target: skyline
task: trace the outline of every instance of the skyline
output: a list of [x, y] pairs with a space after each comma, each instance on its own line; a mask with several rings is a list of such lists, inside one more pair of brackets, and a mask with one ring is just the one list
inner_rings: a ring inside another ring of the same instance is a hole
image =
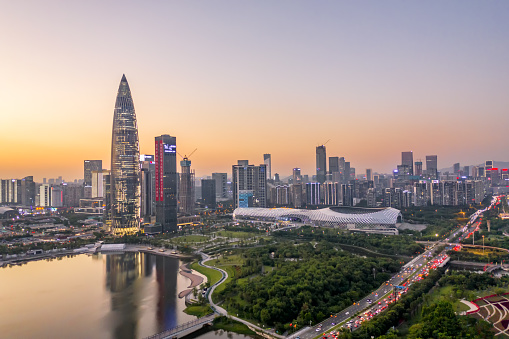
[[183, 156], [198, 148], [190, 159], [198, 177], [217, 172], [230, 173], [231, 166], [243, 158], [256, 165], [263, 164], [263, 153], [272, 154], [272, 172], [287, 177], [296, 166], [304, 174], [315, 175], [315, 147], [331, 139], [327, 146], [327, 156], [344, 156], [359, 173], [370, 167], [375, 172], [390, 173], [401, 160], [401, 151], [413, 151], [415, 161], [436, 153], [439, 168], [449, 167], [456, 162], [466, 165], [480, 164], [486, 160], [507, 161], [504, 139], [509, 103], [505, 91], [509, 68], [506, 62], [509, 50], [505, 37], [509, 27], [509, 3], [481, 4], [469, 1], [419, 4], [383, 3], [369, 2], [369, 6], [349, 3], [323, 2], [319, 6], [304, 2], [258, 3], [242, 4], [218, 1], [213, 3], [127, 3], [123, 8], [110, 4], [79, 3], [49, 2], [42, 4], [34, 2], [4, 4], [8, 16], [0, 20], [6, 51], [0, 58], [0, 110], [2, 117], [0, 128], [0, 178], [15, 178], [33, 175], [36, 180], [61, 176], [68, 180], [83, 177], [83, 160], [102, 159], [105, 168], [109, 169], [113, 101], [119, 78], [124, 72], [135, 95], [141, 154], [154, 154], [154, 137], [167, 133], [178, 138], [177, 149]]

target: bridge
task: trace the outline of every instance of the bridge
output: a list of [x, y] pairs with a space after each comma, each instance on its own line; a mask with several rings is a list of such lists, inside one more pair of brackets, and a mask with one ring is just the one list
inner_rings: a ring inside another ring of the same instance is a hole
[[218, 315], [214, 313], [208, 315], [175, 327], [153, 335], [145, 338], [146, 339], [155, 339], [176, 338], [181, 337], [195, 331], [204, 326], [208, 324], [211, 324], [214, 319]]

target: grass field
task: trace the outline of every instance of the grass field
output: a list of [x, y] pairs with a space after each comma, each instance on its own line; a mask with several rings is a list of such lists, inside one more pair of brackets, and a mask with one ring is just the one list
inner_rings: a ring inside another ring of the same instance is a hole
[[206, 276], [211, 286], [213, 285], [220, 280], [222, 276], [221, 272], [220, 272], [216, 270], [201, 266], [196, 262], [192, 264], [191, 263], [191, 268]]
[[225, 231], [224, 230], [216, 233], [219, 236], [233, 238], [245, 239], [255, 237], [258, 235], [259, 237], [259, 234], [247, 232], [243, 232]]
[[204, 242], [209, 240], [209, 237], [207, 236], [195, 235], [186, 235], [188, 236], [177, 237], [172, 240], [178, 243], [195, 243]]
[[197, 317], [202, 317], [207, 315], [213, 312], [208, 303], [205, 305], [192, 305], [187, 307], [184, 311], [186, 314], [193, 315]]

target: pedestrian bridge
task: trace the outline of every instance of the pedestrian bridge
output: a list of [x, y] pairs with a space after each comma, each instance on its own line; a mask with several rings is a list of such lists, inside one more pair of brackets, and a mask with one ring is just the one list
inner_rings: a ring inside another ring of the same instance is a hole
[[145, 338], [146, 339], [157, 339], [174, 338], [183, 337], [183, 336], [198, 330], [207, 324], [211, 324], [214, 319], [218, 315], [214, 313], [208, 315], [175, 327], [153, 335]]

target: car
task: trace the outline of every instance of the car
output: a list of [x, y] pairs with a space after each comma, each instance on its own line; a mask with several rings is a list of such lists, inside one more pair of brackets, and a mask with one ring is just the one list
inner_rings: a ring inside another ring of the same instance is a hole
[[349, 312], [344, 313], [347, 315], [349, 315]]

